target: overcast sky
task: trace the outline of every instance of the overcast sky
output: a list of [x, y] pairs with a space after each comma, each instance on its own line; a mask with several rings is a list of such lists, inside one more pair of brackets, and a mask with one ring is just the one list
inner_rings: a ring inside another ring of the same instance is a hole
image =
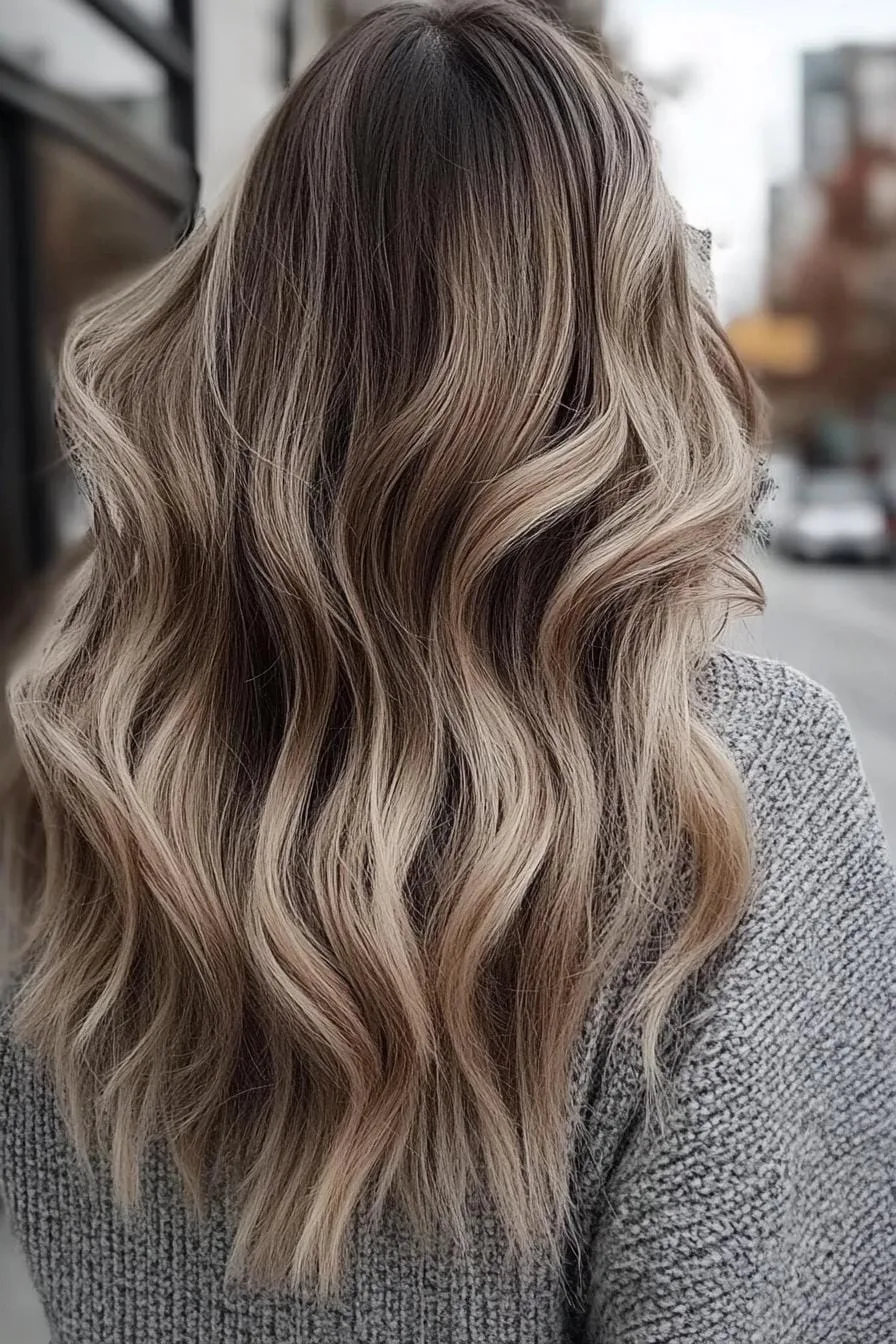
[[712, 228], [716, 242], [714, 264], [725, 319], [754, 305], [758, 298], [765, 236], [768, 183], [797, 169], [800, 151], [800, 52], [850, 41], [896, 41], [896, 0], [609, 0], [609, 26], [629, 37], [631, 65], [643, 74], [687, 65], [694, 72], [691, 86], [679, 101], [665, 104], [658, 115], [657, 126], [667, 178], [692, 224]]

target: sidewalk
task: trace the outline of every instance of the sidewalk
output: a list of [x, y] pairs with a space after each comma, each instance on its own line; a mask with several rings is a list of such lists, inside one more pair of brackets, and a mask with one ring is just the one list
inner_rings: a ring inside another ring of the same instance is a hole
[[0, 1302], [2, 1306], [0, 1313], [0, 1344], [47, 1344], [49, 1333], [43, 1314], [31, 1287], [27, 1271], [13, 1240], [5, 1218], [0, 1214]]

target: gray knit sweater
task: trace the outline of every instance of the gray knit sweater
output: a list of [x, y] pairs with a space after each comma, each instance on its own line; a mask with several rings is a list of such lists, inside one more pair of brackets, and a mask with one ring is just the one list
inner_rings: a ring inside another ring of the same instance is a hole
[[721, 1344], [895, 1344], [896, 1328], [896, 884], [876, 813], [843, 714], [830, 694], [778, 663], [720, 653], [700, 686], [707, 713], [731, 749], [745, 778], [757, 836], [758, 866], [752, 907], [741, 929], [703, 978], [677, 1033], [671, 1113], [662, 1132], [644, 1122], [635, 1049], [607, 1056], [606, 1006], [594, 1005], [570, 1088], [576, 1124], [572, 1168], [583, 1252], [567, 1258], [565, 1273], [512, 1264], [493, 1220], [484, 1214], [465, 1258], [449, 1244], [420, 1248], [394, 1222], [358, 1229], [343, 1295], [325, 1306], [285, 1293], [255, 1293], [223, 1282], [229, 1230], [220, 1209], [198, 1224], [185, 1214], [162, 1156], [146, 1172], [144, 1204], [128, 1222], [117, 1213], [103, 1178], [92, 1185], [78, 1169], [42, 1072], [0, 1024], [0, 1180], [57, 1344], [417, 1343], [558, 1344], [562, 1341]]

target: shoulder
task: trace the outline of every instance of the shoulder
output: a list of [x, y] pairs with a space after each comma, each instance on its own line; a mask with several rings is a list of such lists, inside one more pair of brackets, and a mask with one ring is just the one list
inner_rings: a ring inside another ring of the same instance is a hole
[[892, 1259], [896, 1220], [891, 1172], [896, 1155], [896, 881], [879, 818], [845, 715], [831, 693], [785, 665], [723, 652], [703, 671], [698, 689], [700, 705], [742, 773], [755, 835], [754, 891], [740, 929], [703, 973], [684, 1007], [663, 1122], [644, 1117], [633, 1127], [599, 1206], [592, 1262], [592, 1324], [600, 1338], [717, 1340], [735, 1338], [853, 1339], [856, 1323], [869, 1313], [862, 1339], [895, 1339], [896, 1317], [881, 1265]]
[[788, 666], [758, 658], [723, 652], [708, 667], [702, 690], [709, 717], [741, 770], [753, 828], [754, 874], [752, 895], [740, 929], [710, 967], [703, 983], [703, 1003], [684, 1044], [683, 1086], [691, 1089], [697, 1112], [685, 1107], [690, 1122], [720, 1123], [720, 1086], [738, 1098], [738, 1114], [756, 1105], [756, 1125], [786, 1099], [796, 1120], [786, 1142], [807, 1143], [823, 1107], [825, 1119], [817, 1133], [820, 1153], [851, 1152], [853, 1143], [880, 1142], [893, 1151], [896, 1095], [896, 1039], [892, 1008], [896, 998], [896, 876], [876, 802], [866, 779], [846, 715], [833, 694]]
[[[760, 1097], [773, 1073], [784, 1092], [804, 1087], [803, 1102], [827, 1096], [832, 1116], [844, 1101], [843, 1086], [895, 1102], [896, 1083], [892, 1005], [896, 1000], [896, 876], [876, 801], [868, 784], [845, 712], [830, 692], [791, 668], [768, 660], [723, 653], [708, 667], [702, 690], [709, 717], [741, 770], [753, 829], [754, 887], [743, 923], [708, 975], [706, 1004], [711, 1025], [693, 1035], [692, 1069], [708, 1068], [704, 1095], [713, 1094], [714, 1042], [726, 1059], [722, 1069], [742, 1070]], [[885, 1078], [878, 1063], [889, 1052], [892, 1061]]]
[[871, 953], [869, 939], [882, 938], [892, 947], [896, 920], [896, 880], [876, 802], [868, 785], [847, 717], [833, 693], [781, 662], [721, 651], [702, 673], [696, 692], [710, 724], [732, 756], [742, 776], [754, 835], [756, 873], [753, 912], [746, 920], [746, 933], [766, 928], [782, 937], [803, 931], [817, 948], [824, 942], [843, 956]]
[[[696, 693], [700, 708], [734, 760], [742, 776], [753, 821], [762, 836], [778, 827], [807, 844], [823, 832], [829, 841], [852, 836], [878, 841], [880, 822], [846, 714], [832, 692], [784, 663], [722, 650], [711, 659], [697, 680]], [[879, 855], [886, 863], [886, 848], [880, 833]]]
[[0, 1206], [4, 1203], [17, 1217], [33, 1198], [36, 1183], [59, 1175], [74, 1157], [48, 1068], [45, 1063], [19, 1035], [15, 1020], [16, 997], [21, 984], [0, 983]]
[[775, 660], [719, 649], [702, 669], [696, 685], [698, 703], [736, 758], [742, 769], [750, 769], [776, 758], [774, 745], [786, 740], [788, 745], [812, 753], [833, 735], [841, 740], [850, 734], [846, 716], [832, 692], [790, 666]]

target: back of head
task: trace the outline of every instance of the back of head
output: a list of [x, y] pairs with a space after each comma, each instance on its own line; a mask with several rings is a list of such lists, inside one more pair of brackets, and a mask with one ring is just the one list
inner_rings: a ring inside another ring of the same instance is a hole
[[31, 822], [19, 822], [25, 928], [19, 1027], [49, 1059], [79, 1139], [106, 1146], [120, 1194], [132, 1197], [146, 1140], [165, 1139], [192, 1195], [223, 1178], [239, 1193], [235, 1262], [264, 1277], [333, 1283], [356, 1210], [395, 1199], [423, 1230], [445, 1221], [462, 1235], [469, 1199], [486, 1194], [518, 1247], [553, 1241], [566, 1209], [566, 1105], [570, 1057], [592, 996], [620, 974], [663, 914], [670, 871], [686, 849], [694, 881], [673, 940], [632, 997], [652, 1074], [659, 1031], [674, 993], [736, 924], [749, 874], [745, 821], [733, 770], [691, 707], [692, 676], [707, 652], [720, 598], [744, 583], [733, 559], [753, 497], [756, 425], [752, 392], [709, 308], [689, 285], [683, 228], [660, 177], [648, 124], [604, 52], [532, 8], [502, 0], [395, 4], [365, 18], [322, 55], [281, 103], [225, 208], [154, 271], [78, 320], [62, 356], [59, 421], [93, 499], [94, 545], [11, 679], [11, 707]]

